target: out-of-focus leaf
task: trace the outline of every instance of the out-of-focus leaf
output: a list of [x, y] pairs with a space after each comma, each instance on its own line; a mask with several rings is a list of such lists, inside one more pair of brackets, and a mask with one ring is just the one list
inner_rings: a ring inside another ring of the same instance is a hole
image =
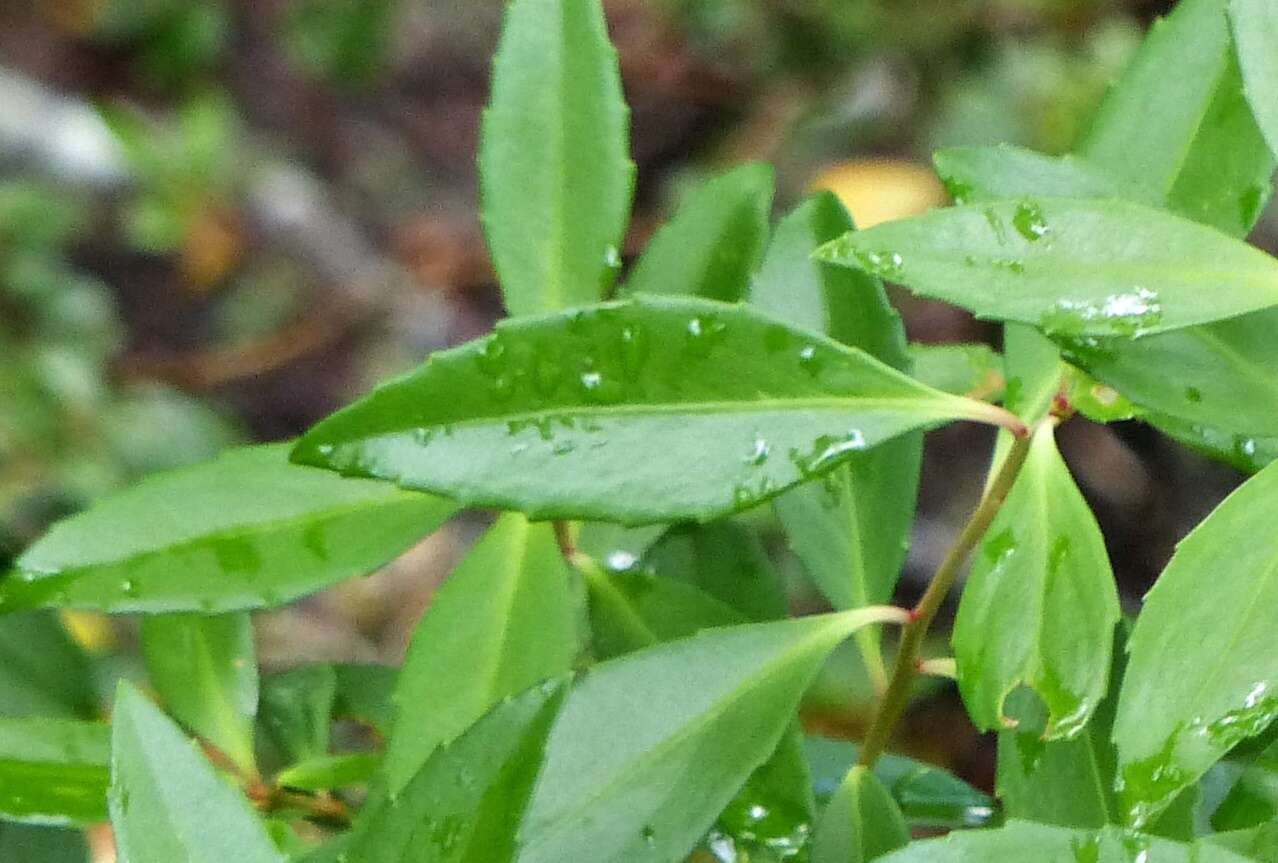
[[392, 694], [397, 683], [398, 673], [396, 669], [385, 665], [367, 664], [340, 664], [334, 667], [337, 688], [334, 706], [334, 717], [359, 721], [374, 727], [385, 737], [389, 736], [394, 722]]
[[532, 524], [518, 514], [506, 514], [488, 531], [439, 591], [416, 630], [393, 697], [399, 713], [388, 747], [383, 776], [392, 795], [404, 787], [436, 748], [455, 738], [501, 699], [569, 670], [579, 651], [578, 621], [567, 569], [549, 524]]
[[107, 806], [109, 729], [106, 725], [45, 717], [0, 720], [0, 818], [36, 824], [85, 824], [106, 820]]
[[251, 773], [255, 770], [253, 725], [258, 705], [258, 673], [251, 620], [246, 613], [214, 616], [186, 615], [159, 615], [145, 618], [142, 625], [142, 649], [149, 678], [171, 716], [226, 754], [239, 768]]
[[61, 522], [17, 560], [18, 572], [0, 582], [0, 598], [7, 607], [57, 606], [99, 609], [112, 612], [219, 612], [276, 606], [349, 577], [366, 573], [390, 560], [451, 516], [458, 507], [449, 501], [405, 491], [383, 483], [347, 479], [288, 463], [286, 444], [235, 449], [211, 462], [163, 473], [107, 497], [87, 511]]
[[71, 829], [15, 824], [0, 824], [0, 859], [22, 863], [29, 859], [33, 863], [89, 863], [89, 852], [83, 832]]
[[767, 242], [774, 180], [772, 167], [759, 163], [748, 163], [712, 178], [686, 195], [669, 223], [656, 233], [623, 286], [628, 293], [651, 294], [685, 294], [730, 302], [743, 299]]
[[887, 789], [868, 768], [858, 765], [852, 769], [826, 806], [813, 834], [811, 857], [812, 863], [867, 863], [906, 845], [910, 840], [910, 835], [900, 809]]
[[303, 665], [262, 679], [259, 713], [259, 723], [290, 763], [324, 756], [329, 750], [331, 720], [337, 692], [337, 673], [331, 665]]
[[1122, 177], [1076, 155], [1050, 156], [1010, 145], [1000, 145], [993, 147], [972, 147], [941, 150], [933, 155], [937, 172], [956, 203], [961, 204], [1012, 199], [1028, 195], [1087, 198], [1124, 198], [1157, 205], [1163, 198], [1155, 191], [1124, 183]]
[[1278, 824], [1265, 824], [1252, 828], [1214, 834], [1204, 837], [1201, 842], [1230, 850], [1250, 860], [1266, 863], [1278, 859]]
[[330, 790], [367, 783], [382, 765], [382, 754], [371, 753], [348, 753], [321, 756], [296, 763], [276, 774], [275, 783], [280, 786], [312, 791]]
[[284, 858], [277, 852], [264, 827], [250, 807], [246, 798], [217, 774], [192, 742], [165, 716], [133, 688], [124, 683], [117, 695], [111, 755], [110, 815], [121, 863], [227, 863], [282, 863]]
[[[1278, 468], [1270, 466], [1246, 482], [1180, 543], [1175, 554], [1146, 599], [1130, 639], [1128, 668], [1121, 690], [1113, 737], [1119, 752], [1119, 793], [1124, 817], [1137, 826], [1151, 822], [1182, 789], [1195, 782], [1207, 769], [1237, 743], [1262, 731], [1278, 714], [1278, 700], [1271, 690], [1278, 684], [1278, 643], [1267, 612], [1278, 603], [1278, 536], [1270, 529], [1272, 509], [1278, 497]], [[1210, 573], [1210, 601], [1205, 601], [1203, 574]]]
[[927, 385], [939, 390], [957, 395], [966, 395], [994, 400], [1002, 397], [1005, 385], [1002, 357], [986, 344], [910, 344], [913, 376]]
[[89, 717], [97, 713], [97, 698], [87, 657], [71, 640], [55, 616], [45, 611], [10, 615], [0, 618], [0, 718], [38, 715], [68, 718]]
[[614, 279], [633, 192], [634, 168], [628, 153], [628, 113], [623, 97], [616, 53], [610, 44], [600, 0], [516, 0], [508, 5], [503, 35], [493, 65], [491, 102], [484, 116], [479, 162], [483, 222], [509, 314], [525, 315], [598, 301]]
[[1268, 748], [1254, 761], [1246, 766], [1226, 797], [1212, 815], [1211, 822], [1215, 829], [1223, 831], [1240, 830], [1278, 821], [1278, 744]]
[[463, 503], [517, 509], [537, 518], [598, 519], [634, 524], [676, 520], [705, 520], [752, 507], [797, 483], [832, 470], [853, 454], [904, 433], [961, 418], [1007, 423], [1000, 408], [931, 390], [860, 352], [785, 325], [744, 307], [688, 298], [643, 297], [543, 317], [500, 322], [496, 334], [433, 356], [424, 367], [384, 386], [310, 430], [294, 451], [295, 460], [450, 494]]
[[690, 584], [736, 612], [739, 618], [761, 621], [785, 617], [787, 610], [784, 590], [779, 576], [757, 536], [743, 525], [730, 521], [720, 521], [699, 525], [679, 525], [670, 529], [651, 547], [641, 563], [660, 577]]

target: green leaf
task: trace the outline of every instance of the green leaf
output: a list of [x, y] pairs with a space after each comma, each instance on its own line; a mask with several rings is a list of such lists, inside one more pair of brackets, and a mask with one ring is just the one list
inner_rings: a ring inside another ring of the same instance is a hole
[[479, 157], [483, 223], [509, 314], [524, 315], [597, 301], [611, 284], [620, 261], [619, 251], [633, 195], [634, 167], [628, 158], [628, 113], [622, 93], [616, 53], [609, 41], [600, 0], [516, 0], [508, 5], [502, 39], [493, 63], [491, 102], [484, 116]]
[[223, 752], [237, 767], [251, 775], [255, 770], [253, 725], [258, 703], [258, 676], [252, 623], [246, 613], [214, 616], [186, 615], [160, 615], [144, 618], [141, 631], [143, 655], [150, 680], [170, 714], [191, 731]]
[[672, 526], [648, 551], [642, 559], [643, 566], [663, 578], [685, 582], [735, 611], [735, 623], [744, 620], [761, 621], [785, 617], [787, 613], [786, 599], [781, 579], [755, 532], [740, 524], [727, 520], [698, 525], [692, 524]]
[[1215, 834], [1204, 837], [1201, 842], [1221, 847], [1252, 860], [1267, 863], [1278, 859], [1278, 824], [1267, 824], [1248, 829]]
[[1236, 434], [1214, 428], [1188, 423], [1166, 415], [1155, 415], [1148, 418], [1159, 430], [1189, 447], [1210, 457], [1229, 464], [1246, 473], [1254, 473], [1278, 459], [1278, 437], [1270, 437]]
[[1156, 24], [1127, 71], [1104, 102], [1080, 153], [1092, 162], [1130, 182], [1161, 194], [1172, 209], [1238, 236], [1244, 235], [1259, 215], [1271, 192], [1270, 176], [1275, 165], [1242, 93], [1241, 79], [1225, 13], [1226, 4], [1216, 0], [1183, 0], [1167, 19]]
[[958, 205], [1012, 199], [1028, 195], [1083, 198], [1122, 198], [1155, 205], [1162, 203], [1162, 196], [1156, 192], [1124, 181], [1121, 175], [1115, 174], [1076, 155], [1050, 156], [1019, 147], [1004, 144], [992, 147], [969, 147], [940, 150], [934, 154], [933, 160], [937, 173]]
[[519, 514], [506, 514], [482, 538], [437, 593], [415, 632], [393, 697], [399, 714], [388, 746], [384, 772], [386, 787], [392, 794], [403, 788], [435, 749], [458, 736], [497, 702], [545, 679], [559, 676], [570, 668], [579, 650], [578, 621], [567, 570], [549, 524], [531, 524]]
[[362, 752], [320, 756], [296, 763], [275, 775], [275, 782], [278, 786], [313, 791], [337, 789], [349, 786], [366, 784], [381, 767], [383, 760], [381, 753]]
[[1004, 700], [1019, 684], [1031, 687], [1042, 698], [1050, 712], [1044, 735], [1049, 739], [1073, 736], [1080, 731], [1106, 692], [1114, 628], [1120, 617], [1118, 596], [1101, 531], [1057, 450], [1051, 423], [1037, 430], [1026, 464], [981, 544], [963, 593], [953, 635], [960, 691], [974, 723], [984, 731], [1004, 726]]
[[[905, 559], [916, 504], [922, 452], [922, 435], [910, 434], [849, 458], [847, 465], [830, 473], [821, 483], [807, 483], [777, 498], [774, 505], [789, 543], [815, 583], [836, 609], [863, 607], [887, 601], [893, 593]], [[782, 222], [751, 294], [752, 302], [798, 326], [822, 330], [841, 343], [861, 350], [899, 371], [909, 372], [910, 364], [903, 324], [888, 300], [881, 281], [862, 272], [832, 266], [811, 257], [818, 247], [854, 229], [852, 220], [836, 197], [826, 192], [808, 200]], [[882, 667], [877, 632], [868, 628], [857, 634], [857, 642], [876, 672]]]
[[116, 703], [111, 756], [110, 812], [121, 863], [226, 863], [282, 863], [283, 857], [276, 851], [264, 827], [253, 812], [244, 796], [213, 769], [196, 748], [167, 717], [128, 684], [122, 684]]
[[106, 725], [45, 717], [0, 720], [0, 818], [36, 824], [80, 825], [105, 820], [108, 771], [109, 730]]
[[0, 859], [22, 863], [29, 860], [33, 863], [88, 863], [90, 857], [84, 834], [79, 830], [12, 824], [0, 824]]
[[1052, 334], [1131, 337], [1167, 331], [1235, 316], [1278, 304], [1278, 263], [1264, 253], [1218, 231], [1144, 205], [1122, 201], [1036, 197], [935, 210], [924, 215], [855, 232], [823, 247], [819, 254], [825, 260], [859, 268], [907, 286], [921, 294], [954, 303], [982, 316], [1033, 324]]
[[881, 859], [886, 863], [1005, 863], [1024, 861], [1036, 863], [1243, 863], [1247, 859], [1222, 848], [1206, 844], [1191, 845], [1110, 828], [1099, 831], [1075, 830], [1014, 820], [998, 830], [957, 831], [944, 838], [912, 843], [908, 847]]
[[537, 518], [612, 520], [628, 524], [678, 520], [704, 520], [749, 507], [797, 483], [835, 468], [852, 453], [912, 430], [962, 418], [993, 422], [1008, 421], [1000, 408], [932, 391], [861, 353], [783, 325], [747, 309], [704, 300], [648, 297], [606, 304], [557, 315], [499, 323], [496, 334], [433, 356], [424, 367], [392, 382], [310, 430], [294, 451], [295, 460], [449, 494], [465, 504], [515, 508]]
[[262, 682], [258, 715], [260, 725], [289, 763], [323, 757], [329, 750], [331, 721], [337, 695], [337, 673], [331, 665], [306, 665], [268, 676]]
[[86, 718], [97, 714], [97, 696], [88, 659], [83, 652], [69, 637], [54, 614], [41, 612], [10, 615], [0, 618], [0, 718], [38, 715], [68, 718]]
[[1229, 12], [1248, 101], [1273, 153], [1278, 154], [1278, 89], [1274, 86], [1278, 78], [1278, 9], [1265, 0], [1229, 0]]
[[333, 717], [361, 722], [373, 727], [384, 737], [390, 736], [394, 721], [392, 695], [398, 680], [397, 669], [385, 665], [367, 664], [341, 664], [334, 666], [337, 686]]
[[761, 163], [747, 163], [717, 176], [698, 186], [684, 198], [672, 219], [655, 234], [624, 285], [627, 293], [692, 295], [729, 302], [743, 299], [767, 242], [774, 181], [772, 166]]
[[1005, 383], [1002, 357], [988, 345], [977, 343], [954, 343], [950, 344], [911, 344], [909, 348], [912, 364], [913, 376], [926, 385], [947, 393], [997, 400], [1003, 395]]
[[541, 768], [548, 735], [564, 699], [565, 685], [562, 681], [543, 684], [496, 706], [458, 739], [436, 750], [399, 793], [384, 798], [362, 813], [350, 849], [350, 856], [361, 863], [398, 863], [409, 860], [425, 863], [504, 863], [515, 860], [516, 836]]
[[1270, 466], [1239, 488], [1177, 546], [1177, 551], [1146, 599], [1130, 640], [1128, 670], [1121, 691], [1113, 738], [1119, 749], [1120, 797], [1126, 819], [1138, 826], [1152, 820], [1180, 790], [1194, 782], [1235, 744], [1263, 730], [1278, 713], [1278, 699], [1270, 692], [1278, 682], [1278, 641], [1269, 612], [1278, 601], [1278, 537], [1272, 529], [1272, 506], [1278, 498], [1278, 467]]
[[1268, 748], [1242, 770], [1235, 783], [1220, 805], [1212, 815], [1211, 822], [1214, 829], [1227, 831], [1249, 828], [1269, 822], [1278, 822], [1278, 744]]
[[811, 863], [867, 863], [906, 845], [910, 840], [910, 834], [900, 810], [887, 789], [868, 768], [857, 764], [849, 773], [825, 808], [813, 834], [811, 854]]
[[[909, 823], [916, 826], [943, 828], [967, 828], [980, 826], [990, 821], [994, 814], [994, 800], [941, 768], [891, 753], [884, 753], [876, 762], [873, 769], [876, 776], [889, 790]], [[820, 796], [829, 797], [837, 790], [859, 756], [859, 746], [848, 742], [810, 736], [805, 739], [805, 748], [813, 771], [815, 788]]]
[[[1004, 338], [1006, 386], [1004, 401], [1005, 407], [1028, 423], [1036, 422], [1046, 416], [1052, 407], [1054, 398], [1061, 389], [1063, 370], [1058, 349], [1054, 344], [1029, 326], [1008, 323], [1004, 328]], [[1002, 442], [1009, 443], [1005, 434]]]
[[277, 606], [347, 578], [371, 571], [393, 558], [456, 512], [457, 505], [437, 498], [401, 491], [382, 483], [350, 480], [288, 464], [286, 444], [231, 450], [214, 461], [159, 474], [106, 498], [85, 512], [61, 522], [17, 560], [18, 573], [0, 583], [0, 600], [5, 607], [60, 606], [97, 609], [115, 613], [218, 612]]
[[897, 610], [869, 609], [840, 614], [718, 629], [621, 657], [595, 667], [573, 690], [550, 735], [545, 763], [523, 829], [519, 863], [583, 860], [611, 863], [640, 859], [673, 860], [690, 851], [752, 771], [767, 759], [792, 721], [801, 694], [831, 650], [860, 626], [904, 618]]
[[739, 792], [720, 814], [713, 829], [701, 843], [722, 859], [724, 847], [729, 845], [739, 860], [787, 858], [801, 855], [809, 839], [816, 810], [812, 779], [803, 745], [803, 736], [796, 718], [768, 760], [753, 772]]

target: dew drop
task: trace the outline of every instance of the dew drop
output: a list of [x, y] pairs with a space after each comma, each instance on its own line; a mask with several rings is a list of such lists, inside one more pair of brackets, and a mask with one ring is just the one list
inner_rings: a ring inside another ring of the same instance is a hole
[[748, 454], [745, 459], [748, 464], [758, 467], [766, 463], [770, 454], [770, 446], [767, 441], [760, 437], [756, 437]]
[[136, 583], [133, 579], [126, 579], [121, 582], [120, 587], [121, 592], [126, 596], [136, 598], [138, 595], [138, 587]]
[[606, 247], [604, 257], [604, 265], [609, 269], [615, 271], [619, 270], [622, 266], [622, 258], [618, 247], [610, 244]]
[[818, 353], [816, 346], [812, 345], [808, 345], [799, 350], [799, 366], [812, 375], [815, 376], [819, 374], [824, 365], [824, 360]]
[[494, 335], [487, 340], [476, 357], [476, 363], [481, 373], [491, 378], [500, 377], [506, 370], [508, 363], [506, 347], [500, 336]]
[[655, 846], [656, 834], [654, 828], [650, 825], [645, 825], [641, 831], [641, 837], [646, 845], [651, 846]]
[[434, 430], [426, 427], [420, 427], [413, 430], [413, 439], [416, 444], [423, 447], [429, 445], [434, 435]]
[[1186, 399], [1191, 403], [1197, 404], [1202, 402], [1202, 393], [1198, 388], [1192, 387], [1187, 387], [1185, 391]]
[[1021, 236], [1030, 242], [1037, 242], [1045, 237], [1049, 232], [1048, 226], [1040, 207], [1032, 202], [1024, 202], [1018, 205], [1013, 216], [1013, 225]]
[[620, 352], [623, 375], [630, 380], [635, 380], [639, 378], [647, 359], [649, 350], [649, 339], [646, 329], [638, 324], [632, 324], [623, 327], [620, 332]]

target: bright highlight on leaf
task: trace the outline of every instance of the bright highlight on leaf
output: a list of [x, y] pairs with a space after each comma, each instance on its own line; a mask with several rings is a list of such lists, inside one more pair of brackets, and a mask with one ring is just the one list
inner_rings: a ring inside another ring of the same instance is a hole
[[294, 451], [294, 460], [444, 494], [464, 504], [517, 509], [535, 518], [592, 518], [632, 524], [683, 519], [704, 520], [753, 506], [804, 480], [821, 476], [860, 452], [906, 432], [961, 418], [994, 423], [1016, 423], [997, 407], [933, 391], [864, 354], [738, 306], [693, 299], [651, 297], [606, 304], [550, 316], [503, 322], [494, 335], [435, 355], [420, 369], [385, 385], [307, 432]]

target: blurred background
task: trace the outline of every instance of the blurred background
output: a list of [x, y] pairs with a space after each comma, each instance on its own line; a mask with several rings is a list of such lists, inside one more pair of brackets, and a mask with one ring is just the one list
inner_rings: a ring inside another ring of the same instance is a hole
[[[502, 312], [476, 216], [475, 140], [503, 4], [496, 0], [3, 0], [0, 4], [0, 568], [59, 517], [148, 472], [202, 459], [238, 442], [287, 439], [391, 373], [415, 366], [430, 351], [481, 334]], [[1151, 19], [1171, 5], [1160, 0], [605, 0], [630, 105], [640, 190], [625, 254], [630, 261], [690, 183], [743, 159], [765, 159], [778, 165], [778, 208], [788, 208], [815, 186], [835, 189], [863, 226], [943, 204], [946, 196], [927, 166], [933, 148], [1009, 141], [1053, 153], [1069, 150]], [[1133, 606], [1171, 554], [1173, 544], [1239, 480], [1235, 472], [1196, 456], [1135, 422], [1104, 428], [1075, 419], [1063, 432], [1062, 447], [1103, 524], [1126, 601]], [[262, 662], [274, 668], [304, 659], [397, 661], [413, 622], [484, 520], [476, 514], [451, 525], [382, 573], [259, 619]], [[929, 436], [919, 521], [901, 594], [905, 602], [918, 592], [976, 500], [992, 441], [979, 429], [956, 427]], [[989, 787], [992, 748], [969, 730], [956, 698], [942, 688], [913, 712], [908, 748]], [[914, 341], [998, 341], [998, 331], [952, 308], [894, 293]], [[840, 733], [856, 733], [865, 695], [854, 671], [834, 680], [822, 723]], [[130, 632], [87, 615], [66, 618], [80, 641], [99, 653], [129, 653]], [[818, 607], [764, 509], [755, 515], [800, 611]], [[1273, 248], [1278, 232], [1272, 218], [1262, 223], [1256, 242]]]

